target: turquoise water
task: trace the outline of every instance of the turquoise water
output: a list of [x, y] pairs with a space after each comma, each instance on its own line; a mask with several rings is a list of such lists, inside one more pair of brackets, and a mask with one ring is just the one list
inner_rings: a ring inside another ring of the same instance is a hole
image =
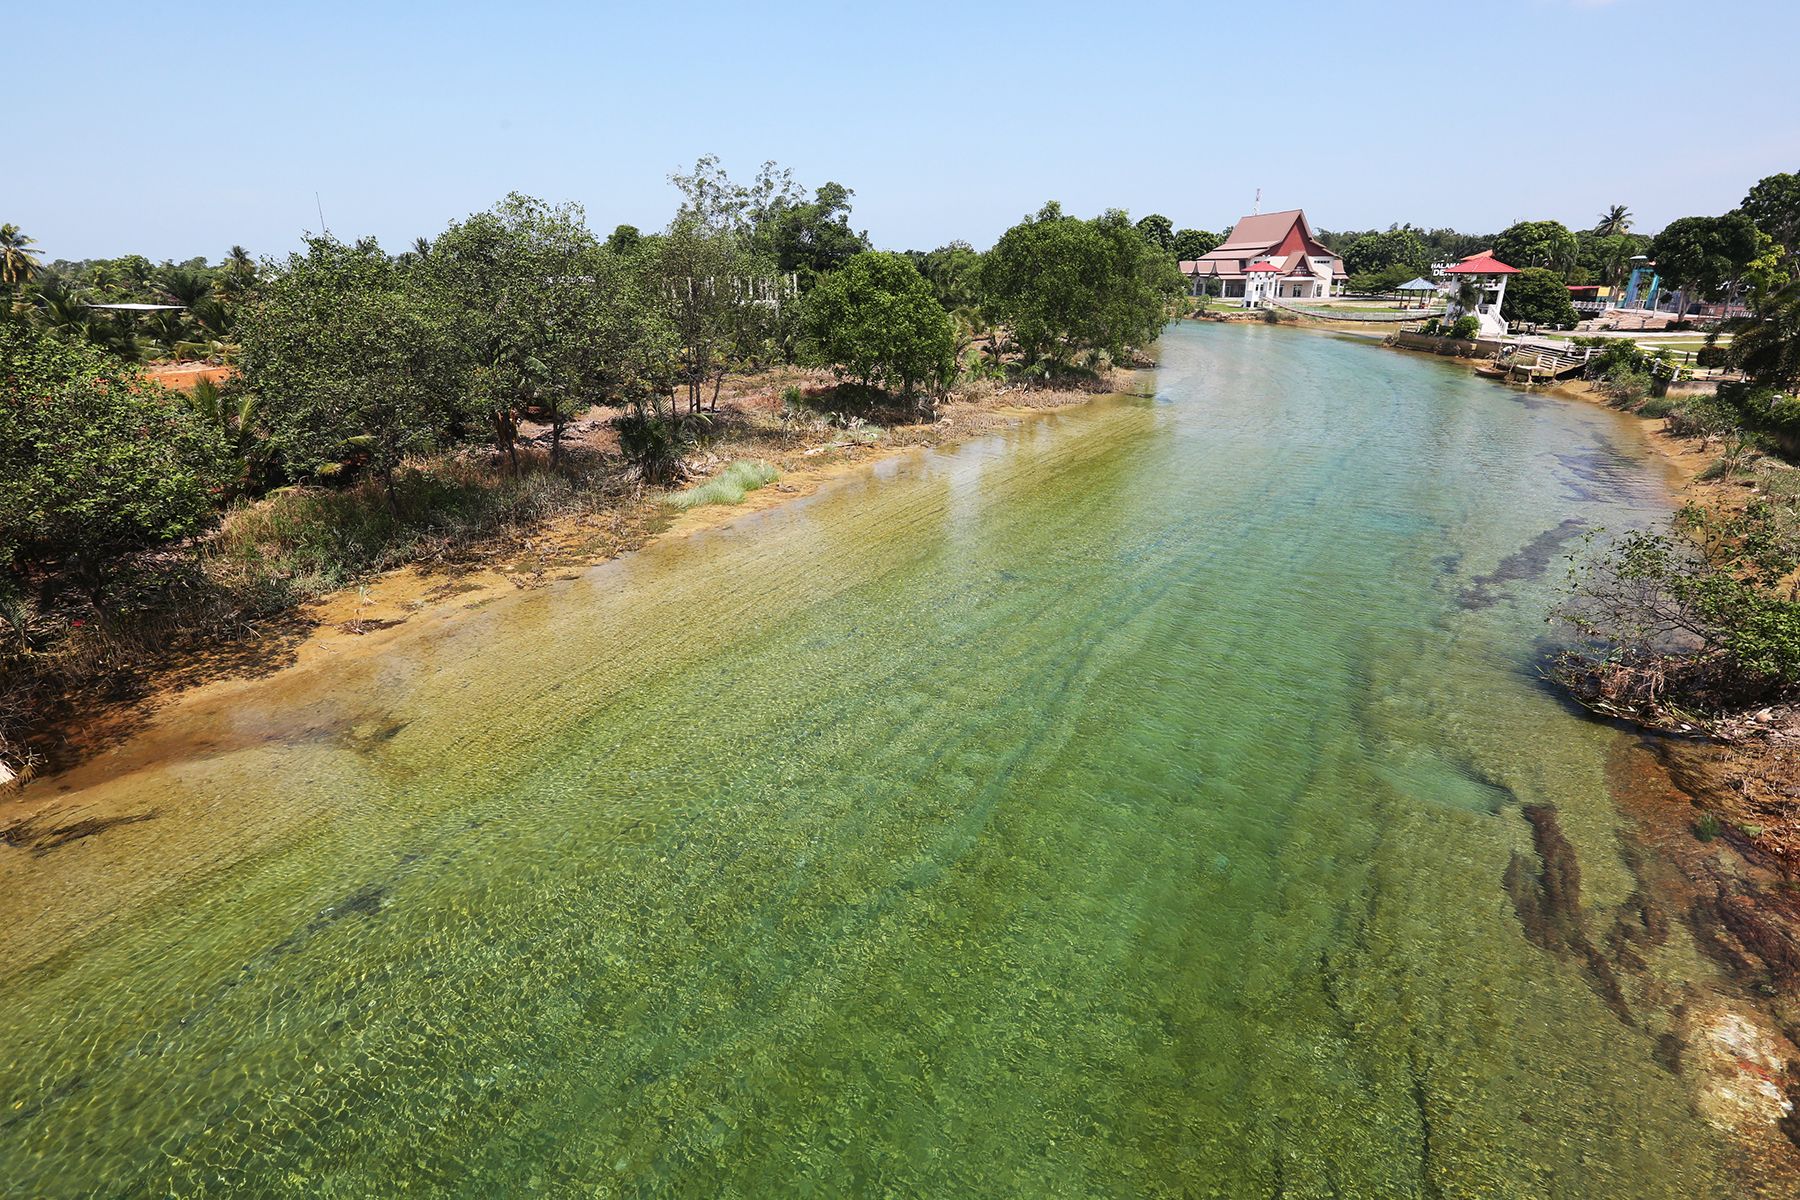
[[1632, 427], [1603, 410], [1511, 393], [1445, 364], [1277, 328], [1184, 325], [1165, 337], [1155, 400], [1108, 400], [960, 447], [890, 460], [807, 499], [446, 620], [422, 617], [379, 654], [324, 661], [222, 694], [187, 716], [186, 749], [66, 782], [70, 806], [147, 816], [38, 857], [0, 846], [0, 1166], [18, 1195], [1710, 1196], [1727, 1194], [1719, 1136], [1695, 1115], [1689, 1083], [1653, 1057], [1684, 980], [1705, 970], [1680, 932], [1642, 947], [1610, 999], [1591, 965], [1531, 942], [1503, 879], [1513, 858], [1538, 866], [1524, 805], [1551, 805], [1581, 864], [1583, 920], [1600, 944], [1637, 888], [1603, 778], [1613, 734], [1566, 713], [1532, 669], [1565, 553], [1583, 529], [1655, 521], [1670, 503]]

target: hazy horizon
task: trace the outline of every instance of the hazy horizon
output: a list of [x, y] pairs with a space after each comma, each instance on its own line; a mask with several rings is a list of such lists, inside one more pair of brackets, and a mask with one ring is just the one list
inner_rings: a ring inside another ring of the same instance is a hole
[[304, 9], [224, 12], [177, 24], [139, 6], [109, 3], [14, 13], [19, 135], [30, 165], [0, 191], [0, 219], [21, 225], [46, 261], [140, 253], [155, 259], [218, 258], [235, 242], [260, 255], [283, 255], [320, 222], [345, 239], [372, 234], [395, 250], [515, 191], [583, 205], [594, 228], [663, 226], [677, 203], [667, 176], [714, 152], [737, 179], [774, 159], [810, 188], [832, 179], [856, 191], [852, 223], [883, 249], [927, 249], [957, 238], [982, 246], [1050, 198], [1085, 216], [1111, 206], [1216, 231], [1252, 209], [1302, 208], [1324, 229], [1377, 228], [1397, 222], [1484, 234], [1520, 219], [1552, 218], [1587, 228], [1609, 204], [1626, 203], [1646, 233], [1679, 216], [1727, 211], [1759, 177], [1800, 167], [1800, 123], [1792, 120], [1783, 57], [1800, 31], [1800, 13], [1773, 0], [1722, 0], [1700, 18], [1677, 0], [1491, 0], [1473, 18], [1390, 4], [1281, 2], [1191, 15], [1163, 6], [996, 5], [981, 15], [938, 2], [840, 13], [812, 3], [746, 14], [713, 4], [667, 4], [652, 12], [537, 1], [496, 8], [446, 2], [429, 19], [327, 0]]

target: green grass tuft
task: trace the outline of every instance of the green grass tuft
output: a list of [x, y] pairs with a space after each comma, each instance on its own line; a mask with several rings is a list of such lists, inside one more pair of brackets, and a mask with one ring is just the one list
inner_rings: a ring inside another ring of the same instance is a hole
[[669, 495], [668, 502], [677, 509], [686, 510], [709, 504], [733, 505], [742, 502], [747, 494], [772, 482], [780, 476], [780, 470], [770, 463], [759, 460], [741, 460], [733, 463], [717, 476], [703, 484]]

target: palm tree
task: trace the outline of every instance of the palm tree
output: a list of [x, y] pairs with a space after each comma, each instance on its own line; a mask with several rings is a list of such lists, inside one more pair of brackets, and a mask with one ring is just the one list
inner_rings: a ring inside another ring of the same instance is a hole
[[1770, 300], [1756, 315], [1727, 322], [1725, 328], [1734, 335], [1728, 353], [1730, 360], [1756, 382], [1788, 391], [1800, 385], [1800, 283], [1792, 283]]
[[16, 287], [30, 280], [40, 267], [36, 256], [27, 248], [35, 244], [35, 239], [25, 235], [16, 224], [7, 223], [0, 226], [0, 282], [9, 287]]
[[240, 245], [233, 244], [223, 265], [231, 272], [246, 275], [255, 273], [255, 263], [248, 251]]
[[1632, 215], [1625, 205], [1612, 205], [1601, 217], [1593, 232], [1600, 236], [1615, 236], [1627, 232], [1632, 224]]

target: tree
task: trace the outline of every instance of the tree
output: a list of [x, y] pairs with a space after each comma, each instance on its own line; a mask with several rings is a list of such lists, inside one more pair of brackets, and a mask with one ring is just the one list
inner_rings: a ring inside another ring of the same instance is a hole
[[469, 350], [467, 394], [472, 408], [480, 411], [495, 446], [515, 467], [518, 424], [526, 408], [534, 409], [550, 423], [552, 458], [560, 457], [563, 428], [574, 415], [610, 394], [616, 382], [609, 368], [622, 358], [640, 304], [634, 274], [618, 255], [605, 252], [589, 230], [579, 205], [553, 205], [514, 193], [489, 210], [452, 224], [438, 239], [420, 269], [425, 282], [454, 314], [459, 342]]
[[1008, 230], [982, 260], [981, 283], [997, 316], [1006, 323], [1029, 360], [1046, 356], [1061, 364], [1083, 349], [1104, 350], [1116, 357], [1155, 338], [1166, 320], [1168, 300], [1182, 292], [1184, 282], [1172, 257], [1145, 242], [1119, 209], [1087, 221], [1063, 214], [1059, 205], [1051, 201], [1040, 212]]
[[1576, 265], [1578, 244], [1574, 234], [1558, 221], [1545, 220], [1518, 222], [1501, 232], [1493, 241], [1492, 252], [1500, 261], [1519, 268], [1534, 267], [1551, 269], [1564, 274]]
[[1160, 250], [1171, 253], [1174, 249], [1175, 237], [1172, 222], [1165, 216], [1153, 213], [1142, 218], [1136, 223], [1135, 227], [1145, 241]]
[[16, 288], [30, 281], [39, 269], [39, 262], [36, 256], [29, 248], [35, 244], [35, 239], [25, 235], [15, 223], [0, 224], [0, 283], [10, 288]]
[[1559, 273], [1546, 268], [1522, 269], [1508, 280], [1501, 313], [1508, 320], [1556, 326], [1573, 326], [1579, 319], [1571, 302], [1568, 287]]
[[1630, 233], [1605, 234], [1583, 231], [1577, 234], [1578, 248], [1577, 271], [1587, 272], [1590, 278], [1614, 287], [1621, 286], [1629, 275], [1633, 256], [1646, 252], [1651, 239]]
[[244, 387], [256, 397], [281, 467], [289, 478], [335, 478], [346, 466], [365, 465], [393, 496], [393, 475], [408, 455], [433, 451], [456, 441], [471, 416], [463, 400], [467, 356], [452, 312], [435, 295], [417, 285], [368, 238], [350, 247], [329, 236], [307, 238], [305, 252], [293, 254], [239, 320], [240, 369]]
[[848, 375], [864, 386], [875, 386], [911, 397], [922, 384], [943, 386], [955, 369], [953, 325], [927, 282], [903, 255], [867, 251], [852, 258], [841, 269], [824, 278], [805, 299], [802, 322], [813, 361]]
[[1782, 290], [1764, 301], [1754, 316], [1728, 322], [1733, 339], [1727, 352], [1729, 360], [1757, 384], [1790, 392], [1800, 387], [1800, 282], [1791, 282]]
[[607, 238], [606, 246], [609, 251], [621, 255], [628, 255], [636, 251], [642, 241], [642, 235], [637, 227], [629, 224], [619, 224]]
[[1800, 272], [1800, 174], [1782, 173], [1766, 177], [1753, 186], [1742, 202], [1741, 210], [1784, 251], [1791, 271]]
[[1683, 293], [1683, 316], [1690, 298], [1715, 299], [1757, 258], [1760, 247], [1754, 222], [1741, 211], [1717, 217], [1688, 217], [1675, 220], [1654, 238], [1650, 250], [1660, 274]]
[[1593, 231], [1597, 235], [1603, 237], [1613, 237], [1624, 234], [1630, 229], [1632, 222], [1632, 215], [1626, 205], [1612, 205], [1600, 217]]
[[1214, 232], [1194, 229], [1181, 229], [1174, 234], [1174, 252], [1177, 259], [1181, 261], [1197, 260], [1213, 250], [1222, 243], [1221, 235]]
[[[769, 201], [751, 205], [751, 249], [772, 261], [776, 272], [798, 274], [803, 289], [819, 276], [834, 270], [870, 248], [866, 233], [853, 230], [848, 221], [852, 190], [832, 181], [818, 188], [811, 201], [792, 200], [786, 190], [772, 189]], [[764, 172], [773, 171], [772, 164], [765, 164]]]
[[1400, 278], [1395, 282], [1402, 282], [1430, 270], [1430, 255], [1416, 231], [1408, 227], [1397, 227], [1382, 232], [1363, 234], [1349, 244], [1343, 252], [1346, 271], [1352, 275], [1367, 275], [1399, 268]]
[[980, 279], [982, 255], [965, 242], [955, 241], [929, 252], [913, 252], [907, 256], [931, 289], [940, 306], [948, 313], [959, 332], [958, 355], [968, 343], [992, 326], [985, 309]]
[[121, 554], [194, 534], [210, 524], [215, 514], [211, 491], [220, 483], [218, 448], [173, 395], [96, 348], [51, 340], [22, 325], [0, 325], [0, 575], [20, 585], [31, 566], [61, 566], [99, 606], [109, 566]]

